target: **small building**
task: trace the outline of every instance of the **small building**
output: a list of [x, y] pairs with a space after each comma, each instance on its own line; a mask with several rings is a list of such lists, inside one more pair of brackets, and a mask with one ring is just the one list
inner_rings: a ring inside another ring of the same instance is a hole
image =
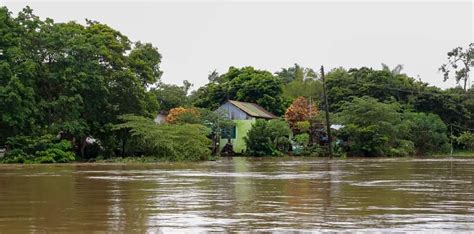
[[168, 113], [163, 111], [160, 111], [157, 115], [154, 120], [155, 123], [160, 124], [164, 123], [166, 122], [166, 118]]
[[278, 117], [269, 112], [262, 107], [254, 103], [243, 102], [239, 101], [229, 100], [224, 104], [219, 107], [216, 112], [220, 113], [232, 120], [236, 124], [232, 129], [228, 130], [224, 130], [221, 135], [221, 139], [219, 143], [219, 149], [221, 149], [227, 144], [229, 137], [232, 143], [234, 152], [239, 153], [245, 152], [246, 148], [244, 137], [246, 136], [252, 125], [257, 119], [277, 119]]

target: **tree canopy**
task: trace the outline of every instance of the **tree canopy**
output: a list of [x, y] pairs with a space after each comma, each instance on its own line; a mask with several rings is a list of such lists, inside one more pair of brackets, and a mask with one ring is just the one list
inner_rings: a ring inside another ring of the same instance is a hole
[[20, 134], [40, 134], [61, 132], [63, 136], [73, 141], [77, 150], [82, 151], [87, 137], [91, 136], [100, 140], [105, 144], [112, 133], [110, 123], [117, 123], [117, 116], [124, 114], [133, 114], [151, 116], [158, 110], [158, 104], [153, 93], [147, 92], [147, 87], [159, 80], [161, 73], [159, 67], [161, 56], [155, 47], [148, 43], [132, 42], [120, 32], [104, 24], [88, 20], [85, 25], [74, 22], [56, 23], [51, 19], [40, 20], [28, 6], [14, 18], [6, 7], [0, 9], [0, 48], [2, 58], [0, 62], [0, 109], [10, 111], [2, 111], [0, 123], [2, 127], [2, 140]]
[[235, 100], [256, 103], [271, 112], [277, 115], [283, 114], [286, 104], [284, 99], [282, 96], [282, 81], [276, 77], [270, 72], [256, 69], [252, 67], [246, 67], [240, 68], [230, 67], [227, 73], [221, 75], [203, 87], [199, 88], [194, 94], [195, 105], [202, 108], [216, 109], [227, 100]]

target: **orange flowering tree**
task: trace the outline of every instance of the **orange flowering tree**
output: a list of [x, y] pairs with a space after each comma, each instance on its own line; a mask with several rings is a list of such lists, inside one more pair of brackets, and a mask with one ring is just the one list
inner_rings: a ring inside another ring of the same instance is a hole
[[301, 129], [297, 126], [302, 124], [297, 124], [300, 122], [308, 121], [312, 118], [316, 117], [318, 115], [318, 111], [317, 107], [314, 102], [310, 104], [307, 98], [301, 96], [297, 98], [296, 98], [287, 110], [286, 109], [285, 115], [285, 119], [289, 124], [291, 128], [294, 132], [299, 132]]
[[195, 108], [194, 108], [175, 107], [177, 108], [172, 108], [166, 118], [166, 122], [171, 123], [171, 124], [184, 121], [185, 122], [194, 122], [190, 120], [188, 121], [185, 120], [192, 119], [198, 119], [200, 115], [199, 111]]

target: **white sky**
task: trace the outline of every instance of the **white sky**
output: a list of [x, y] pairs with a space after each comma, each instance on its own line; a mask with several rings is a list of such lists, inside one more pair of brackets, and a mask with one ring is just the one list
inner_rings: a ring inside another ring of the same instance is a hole
[[318, 69], [323, 64], [327, 71], [332, 68], [341, 66], [347, 68], [364, 66], [378, 68], [382, 62], [392, 67], [398, 64], [405, 65], [404, 72], [415, 78], [419, 75], [422, 80], [443, 88], [454, 86], [454, 82], [442, 82], [442, 76], [438, 71], [439, 66], [446, 61], [446, 52], [457, 46], [466, 47], [473, 39], [474, 5], [472, 1], [456, 2], [452, 1], [438, 2], [421, 1], [417, 2], [401, 1], [397, 2], [381, 1], [303, 1], [299, 2], [281, 1], [273, 2], [268, 0], [257, 2], [224, 0], [203, 2], [197, 0], [168, 2], [164, 1], [71, 1], [44, 1], [0, 0], [0, 5], [5, 5], [15, 14], [26, 5], [31, 6], [36, 14], [43, 18], [49, 17], [58, 22], [70, 21], [85, 22], [85, 18], [95, 20], [109, 25], [125, 34], [133, 41], [152, 42], [163, 56], [161, 68], [164, 72], [162, 80], [167, 83], [181, 84], [184, 78], [195, 84], [195, 88], [205, 84], [210, 71], [216, 69], [220, 73], [225, 73], [230, 65], [239, 67], [249, 65], [274, 72], [297, 63], [303, 66]]

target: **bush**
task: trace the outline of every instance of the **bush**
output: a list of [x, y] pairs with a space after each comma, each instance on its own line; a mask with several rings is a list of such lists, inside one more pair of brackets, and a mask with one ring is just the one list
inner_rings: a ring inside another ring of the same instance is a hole
[[125, 122], [115, 126], [114, 129], [117, 130], [128, 129], [135, 144], [129, 153], [134, 153], [138, 152], [147, 156], [152, 156], [171, 161], [191, 161], [208, 160], [210, 156], [210, 150], [211, 142], [206, 136], [208, 133], [208, 129], [202, 125], [194, 124], [156, 124], [152, 119], [148, 119], [144, 117], [131, 115], [125, 115], [120, 118]]
[[314, 146], [309, 146], [304, 148], [301, 154], [303, 156], [318, 157], [322, 157], [326, 155], [327, 150], [318, 145], [312, 145]]
[[413, 145], [416, 150], [417, 154], [422, 154], [438, 152], [448, 152], [450, 148], [449, 141], [447, 134], [447, 127], [438, 115], [434, 114], [418, 113], [409, 112], [404, 114], [404, 123], [407, 128], [407, 134], [406, 139], [412, 141]]
[[4, 163], [24, 163], [28, 162], [30, 157], [24, 151], [20, 149], [14, 149], [6, 153], [1, 162]]
[[300, 145], [304, 147], [306, 147], [308, 145], [309, 141], [309, 134], [305, 133], [301, 134], [299, 134], [295, 136], [295, 142]]
[[39, 137], [27, 136], [20, 136], [9, 138], [7, 141], [7, 146], [11, 149], [2, 160], [3, 163], [65, 163], [75, 161], [75, 155], [72, 151], [72, 146], [70, 142], [66, 140], [59, 141], [51, 135], [44, 135]]
[[247, 135], [244, 139], [246, 143], [247, 153], [252, 156], [270, 156], [279, 155], [286, 152], [289, 148], [290, 145], [289, 136], [291, 134], [291, 130], [286, 122], [281, 120], [272, 120], [268, 121], [260, 119], [258, 119], [252, 126], [251, 130], [247, 134]]
[[34, 162], [41, 163], [66, 163], [74, 161], [75, 159], [74, 153], [70, 152], [66, 152], [59, 149], [52, 148], [45, 151], [40, 151], [36, 154], [39, 156], [34, 159]]
[[408, 144], [405, 139], [406, 133], [406, 128], [402, 124], [402, 115], [398, 112], [401, 108], [396, 104], [392, 103], [390, 104], [378, 102], [375, 98], [365, 97], [360, 98], [356, 97], [350, 102], [345, 102], [341, 107], [341, 112], [337, 114], [337, 118], [341, 124], [346, 125], [339, 132], [339, 136], [347, 142], [346, 150], [350, 155], [373, 156], [405, 156], [413, 153], [413, 144]]
[[464, 149], [469, 150], [474, 150], [474, 134], [466, 131], [467, 132], [463, 132], [460, 136], [456, 138], [457, 143], [463, 147]]

